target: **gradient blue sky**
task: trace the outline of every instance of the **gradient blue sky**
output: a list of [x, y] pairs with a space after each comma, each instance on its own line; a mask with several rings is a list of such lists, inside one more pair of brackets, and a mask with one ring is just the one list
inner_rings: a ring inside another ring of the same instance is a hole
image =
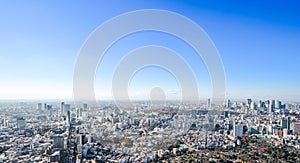
[[[57, 1], [15, 1], [0, 1], [0, 99], [67, 99], [72, 98], [72, 80], [75, 62], [80, 48], [91, 32], [105, 21], [122, 13], [140, 9], [164, 9], [179, 13], [191, 19], [204, 29], [218, 48], [224, 64], [227, 82], [227, 98], [245, 98], [249, 97], [266, 99], [271, 98], [287, 100], [300, 100], [300, 74], [299, 70], [300, 52], [300, 2], [296, 1], [203, 1], [199, 2], [193, 1], [174, 1], [170, 0], [160, 1], [130, 0], [118, 1]], [[138, 34], [131, 35], [121, 40], [110, 49], [99, 65], [95, 82], [95, 90], [98, 98], [110, 98], [111, 78], [115, 68], [122, 57], [129, 51], [140, 46], [151, 44], [166, 46], [180, 53], [192, 67], [197, 76], [201, 98], [210, 96], [211, 88], [210, 79], [206, 69], [201, 60], [194, 53], [192, 49], [179, 40], [166, 34], [151, 32], [146, 32]], [[152, 87], [159, 86], [170, 92], [178, 90], [178, 86], [175, 79], [168, 72], [155, 68], [147, 68], [137, 73], [130, 83], [130, 94], [132, 98], [146, 96]]]

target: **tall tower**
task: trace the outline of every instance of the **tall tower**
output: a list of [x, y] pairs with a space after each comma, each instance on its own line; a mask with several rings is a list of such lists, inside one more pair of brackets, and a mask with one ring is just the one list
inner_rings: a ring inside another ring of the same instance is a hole
[[256, 106], [254, 101], [252, 101], [250, 105], [250, 107], [252, 110], [256, 109]]
[[207, 101], [207, 108], [210, 108], [211, 106], [211, 100], [209, 98]]
[[64, 102], [61, 102], [60, 109], [60, 114], [63, 115], [64, 109]]
[[277, 109], [281, 108], [281, 104], [282, 106], [281, 101], [277, 100], [276, 100], [274, 105], [276, 106], [273, 106]]
[[44, 108], [43, 108], [45, 112], [47, 109], [47, 103], [44, 103]]
[[226, 101], [225, 107], [228, 108], [232, 107], [231, 106], [231, 102], [228, 98]]
[[275, 101], [273, 100], [272, 99], [269, 103], [269, 107], [268, 105], [269, 109], [269, 113], [272, 113], [274, 111], [275, 107]]
[[287, 129], [288, 127], [288, 122], [286, 118], [282, 118], [281, 121], [281, 128], [283, 129]]
[[288, 133], [291, 128], [291, 118], [289, 117], [287, 117], [287, 127]]
[[252, 101], [252, 99], [247, 99], [247, 103], [249, 107], [250, 106]]
[[71, 111], [70, 108], [70, 104], [64, 104], [63, 107], [63, 115], [67, 116], [69, 114], [67, 113]]

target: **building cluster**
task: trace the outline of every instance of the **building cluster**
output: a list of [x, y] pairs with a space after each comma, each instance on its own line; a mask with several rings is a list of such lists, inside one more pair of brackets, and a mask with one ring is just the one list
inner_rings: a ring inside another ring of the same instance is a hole
[[34, 102], [20, 103], [1, 103], [0, 108], [0, 162], [86, 162], [90, 161], [101, 162], [149, 162], [174, 158], [182, 158], [186, 155], [193, 154], [202, 158], [203, 151], [224, 150], [228, 151], [240, 148], [246, 143], [248, 137], [255, 137], [261, 140], [266, 140], [274, 146], [285, 146], [296, 150], [300, 148], [300, 105], [296, 103], [283, 103], [278, 100], [269, 100], [265, 101], [248, 99], [243, 101], [234, 101], [226, 100], [224, 104], [212, 104], [210, 99], [198, 105], [187, 103], [168, 103], [163, 105], [145, 102], [137, 102], [133, 107], [123, 106], [117, 106], [104, 101], [99, 107], [86, 104], [75, 106], [70, 102], [52, 103], [38, 103]]

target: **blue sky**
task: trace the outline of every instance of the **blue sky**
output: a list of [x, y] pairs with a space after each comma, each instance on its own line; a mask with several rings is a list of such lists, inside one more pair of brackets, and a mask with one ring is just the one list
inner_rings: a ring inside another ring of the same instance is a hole
[[[164, 9], [179, 13], [193, 20], [206, 31], [218, 49], [224, 64], [227, 82], [227, 90], [226, 95], [230, 98], [245, 98], [250, 97], [267, 99], [271, 98], [287, 100], [300, 100], [300, 75], [299, 71], [300, 51], [300, 3], [296, 1], [250, 1], [242, 3], [238, 1], [173, 1], [169, 0], [163, 1], [131, 1], [127, 0], [121, 1], [73, 1], [47, 1], [0, 1], [0, 8], [0, 99], [59, 99], [72, 98], [72, 83], [74, 67], [80, 48], [91, 32], [105, 21], [122, 13], [140, 9]], [[151, 32], [145, 32], [139, 34], [131, 35], [121, 40], [110, 49], [99, 65], [95, 78], [95, 90], [98, 98], [110, 98], [111, 77], [120, 59], [129, 51], [140, 46], [155, 44], [165, 46], [179, 52], [192, 67], [197, 77], [201, 97], [209, 97], [211, 93], [210, 79], [202, 60], [196, 56], [192, 49], [181, 41], [166, 34]], [[178, 85], [171, 73], [152, 67], [139, 71], [130, 83], [130, 93], [131, 98], [146, 97], [152, 87], [159, 86], [170, 92], [178, 89]]]

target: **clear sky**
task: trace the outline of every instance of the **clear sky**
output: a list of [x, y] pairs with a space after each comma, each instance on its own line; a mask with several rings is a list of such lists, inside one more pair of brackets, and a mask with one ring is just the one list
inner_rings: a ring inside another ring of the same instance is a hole
[[[148, 1], [144, 0], [82, 1], [60, 1], [56, 0], [32, 1], [0, 1], [0, 99], [72, 99], [73, 70], [80, 48], [91, 32], [105, 21], [122, 13], [140, 9], [163, 9], [179, 13], [193, 20], [206, 31], [218, 49], [224, 64], [226, 75], [226, 94], [228, 98], [245, 98], [250, 97], [267, 99], [300, 100], [300, 70], [299, 66], [300, 56], [300, 1], [294, 1], [212, 1], [176, 1], [170, 0], [158, 1], [154, 0]], [[211, 87], [209, 75], [201, 59], [196, 56], [194, 51], [180, 40], [163, 33], [151, 32], [145, 32], [126, 37], [113, 46], [104, 57], [98, 68], [95, 78], [95, 89], [98, 99], [110, 99], [112, 75], [119, 61], [126, 53], [135, 48], [146, 45], [153, 44], [165, 46], [176, 51], [182, 55], [190, 65], [197, 76], [201, 97], [209, 97], [211, 93]], [[169, 72], [152, 67], [140, 71], [131, 79], [129, 95], [133, 98], [146, 97], [152, 87], [159, 86], [171, 94], [179, 90], [175, 79]]]

